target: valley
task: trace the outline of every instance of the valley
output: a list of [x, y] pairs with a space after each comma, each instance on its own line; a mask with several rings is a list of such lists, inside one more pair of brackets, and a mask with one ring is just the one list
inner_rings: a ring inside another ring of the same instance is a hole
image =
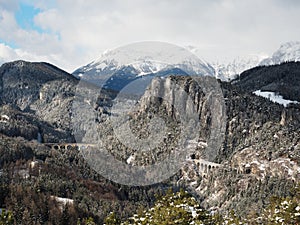
[[[299, 202], [297, 187], [300, 177], [300, 104], [300, 81], [300, 62], [289, 62], [268, 66], [260, 66], [246, 71], [230, 82], [217, 80], [211, 76], [193, 76], [181, 75], [173, 70], [165, 71], [165, 76], [158, 76], [148, 81], [144, 92], [131, 88], [129, 92], [103, 88], [78, 78], [50, 64], [16, 61], [3, 64], [0, 69], [0, 117], [0, 178], [0, 208], [9, 212], [17, 224], [136, 224], [145, 220], [152, 224], [157, 215], [152, 213], [166, 203], [159, 211], [174, 211], [172, 204], [179, 204], [178, 209], [189, 223], [228, 224], [227, 219], [239, 221], [244, 225], [251, 218], [258, 222], [267, 220], [271, 205], [279, 202], [272, 200], [274, 196], [291, 201], [291, 210], [296, 213]], [[282, 104], [256, 94], [257, 90], [274, 93], [291, 102]], [[299, 221], [299, 216], [294, 216], [290, 221]], [[169, 198], [162, 203], [160, 199]]]

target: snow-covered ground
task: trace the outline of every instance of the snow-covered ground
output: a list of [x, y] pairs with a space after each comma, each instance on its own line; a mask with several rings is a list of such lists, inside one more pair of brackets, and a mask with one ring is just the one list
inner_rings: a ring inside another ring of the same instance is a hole
[[57, 196], [54, 197], [56, 201], [64, 205], [69, 204], [73, 204], [74, 200], [72, 199], [66, 198], [56, 197]]
[[130, 155], [132, 156], [128, 156], [130, 157], [126, 160], [127, 164], [131, 164], [135, 157], [133, 156], [135, 155]]
[[233, 167], [237, 168], [239, 171], [244, 173], [248, 170], [251, 174], [256, 176], [259, 179], [263, 179], [267, 176], [274, 177], [284, 177], [290, 180], [298, 181], [300, 176], [300, 168], [298, 164], [294, 161], [289, 158], [283, 157], [278, 157], [280, 158], [270, 160], [259, 156], [261, 155], [257, 151], [251, 148], [246, 148], [237, 153], [233, 158], [232, 162], [238, 163], [233, 165]]
[[296, 104], [300, 102], [285, 99], [284, 100], [282, 96], [277, 94], [274, 92], [264, 91], [258, 90], [254, 92], [253, 93], [255, 94], [262, 97], [267, 98], [271, 101], [277, 103], [278, 103], [284, 106], [285, 107], [287, 107], [288, 104], [292, 103]]
[[0, 118], [0, 122], [7, 123], [10, 119], [10, 117], [6, 115], [1, 115]]
[[67, 205], [73, 205], [74, 201], [73, 199], [59, 197], [55, 196], [51, 196], [52, 199], [56, 199], [54, 200], [57, 201], [59, 204], [60, 209], [63, 210], [63, 208]]

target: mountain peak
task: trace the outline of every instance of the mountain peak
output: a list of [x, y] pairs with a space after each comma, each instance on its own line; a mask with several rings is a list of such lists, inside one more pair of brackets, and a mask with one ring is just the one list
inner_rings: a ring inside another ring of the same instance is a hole
[[215, 71], [216, 71], [215, 76], [223, 80], [230, 80], [234, 79], [236, 75], [238, 75], [247, 70], [255, 67], [261, 65], [273, 65], [280, 64], [284, 62], [291, 62], [289, 61], [295, 62], [300, 61], [300, 41], [291, 41], [281, 44], [279, 48], [273, 53], [271, 57], [269, 57], [265, 54], [254, 54], [242, 57], [237, 57], [232, 61], [228, 63], [224, 64], [220, 63], [214, 63]]
[[[63, 70], [57, 67], [56, 66], [46, 62], [32, 62], [21, 60], [18, 60], [14, 61], [5, 63], [0, 66], [0, 78], [1, 76], [2, 78], [3, 74], [9, 75], [7, 74], [14, 74], [21, 77], [25, 78], [26, 77], [30, 77], [43, 80], [50, 80], [59, 78], [75, 80], [77, 78], [75, 78], [70, 74]], [[6, 73], [9, 69], [10, 73]], [[16, 72], [19, 71], [19, 73]]]
[[84, 73], [92, 70], [98, 73], [109, 70], [113, 71], [119, 69], [123, 66], [131, 66], [139, 72], [139, 75], [144, 75], [157, 72], [170, 67], [176, 67], [181, 69], [188, 73], [200, 75], [213, 75], [214, 73], [213, 68], [208, 64], [186, 49], [170, 44], [159, 42], [142, 42], [128, 45], [112, 50], [108, 50], [102, 53], [100, 57], [89, 64], [80, 68], [73, 73], [76, 74], [80, 72]]
[[294, 61], [300, 61], [300, 42], [298, 41], [289, 41], [291, 42], [287, 42], [281, 45], [278, 50], [273, 53], [272, 57], [266, 59], [261, 61], [260, 65], [270, 65], [279, 64], [283, 62]]
[[[126, 85], [132, 81], [145, 76], [151, 77], [158, 76], [165, 76], [174, 74], [174, 69], [176, 70], [176, 74], [180, 71], [181, 75], [197, 75], [214, 76], [215, 72], [213, 67], [209, 64], [205, 62], [189, 51], [187, 49], [170, 44], [161, 42], [152, 42], [141, 42], [128, 45], [112, 50], [105, 51], [100, 57], [87, 65], [80, 68], [73, 72], [74, 75], [83, 79], [96, 83], [101, 86], [106, 83], [110, 82], [109, 78], [114, 77], [114, 83], [126, 81]], [[127, 74], [129, 70], [131, 74]]]
[[287, 42], [286, 42], [282, 44], [281, 44], [279, 49], [283, 49], [294, 48], [296, 46], [300, 45], [300, 41], [291, 41]]

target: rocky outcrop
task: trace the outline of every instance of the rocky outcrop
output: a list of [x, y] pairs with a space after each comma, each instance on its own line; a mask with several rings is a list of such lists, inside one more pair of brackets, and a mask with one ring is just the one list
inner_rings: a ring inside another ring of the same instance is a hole
[[[3, 64], [0, 69], [0, 86], [1, 100], [2, 104], [12, 104], [18, 107], [23, 111], [26, 110], [30, 110], [30, 106], [41, 97], [40, 92], [41, 88], [47, 83], [51, 83], [53, 81], [61, 81], [59, 85], [63, 85], [66, 82], [74, 82], [77, 80], [69, 74], [49, 64], [45, 63], [31, 63], [23, 61], [14, 61], [16, 62], [7, 63]], [[51, 98], [53, 96], [47, 96]]]
[[[190, 129], [193, 129], [197, 142], [204, 141], [208, 142], [206, 153], [202, 152], [197, 154], [204, 156], [204, 155], [213, 161], [216, 157], [224, 137], [226, 118], [226, 111], [225, 102], [220, 84], [215, 78], [209, 77], [170, 76], [166, 78], [154, 78], [142, 98], [140, 104], [139, 112], [160, 109], [162, 114], [166, 115], [186, 125], [190, 123], [191, 120], [195, 120], [196, 124], [191, 125]], [[189, 135], [193, 134], [187, 133]]]

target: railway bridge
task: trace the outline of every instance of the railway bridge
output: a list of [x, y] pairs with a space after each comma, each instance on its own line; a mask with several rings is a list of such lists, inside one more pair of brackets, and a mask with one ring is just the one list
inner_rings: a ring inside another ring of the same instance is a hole
[[49, 147], [53, 150], [70, 150], [76, 148], [79, 150], [83, 150], [88, 148], [91, 147], [96, 147], [96, 144], [88, 143], [44, 143], [45, 145]]
[[214, 170], [219, 168], [222, 167], [222, 164], [220, 164], [208, 161], [201, 159], [193, 159], [192, 161], [194, 162], [199, 170], [200, 171], [204, 173], [207, 173]]
[[[96, 144], [90, 143], [44, 143], [45, 145], [49, 147], [53, 150], [70, 150], [75, 148], [79, 150], [87, 150], [97, 146]], [[207, 173], [214, 170], [219, 168], [222, 167], [222, 164], [220, 164], [204, 160], [205, 159], [196, 159], [192, 158], [187, 160], [188, 161], [195, 164], [199, 172], [203, 173]]]

